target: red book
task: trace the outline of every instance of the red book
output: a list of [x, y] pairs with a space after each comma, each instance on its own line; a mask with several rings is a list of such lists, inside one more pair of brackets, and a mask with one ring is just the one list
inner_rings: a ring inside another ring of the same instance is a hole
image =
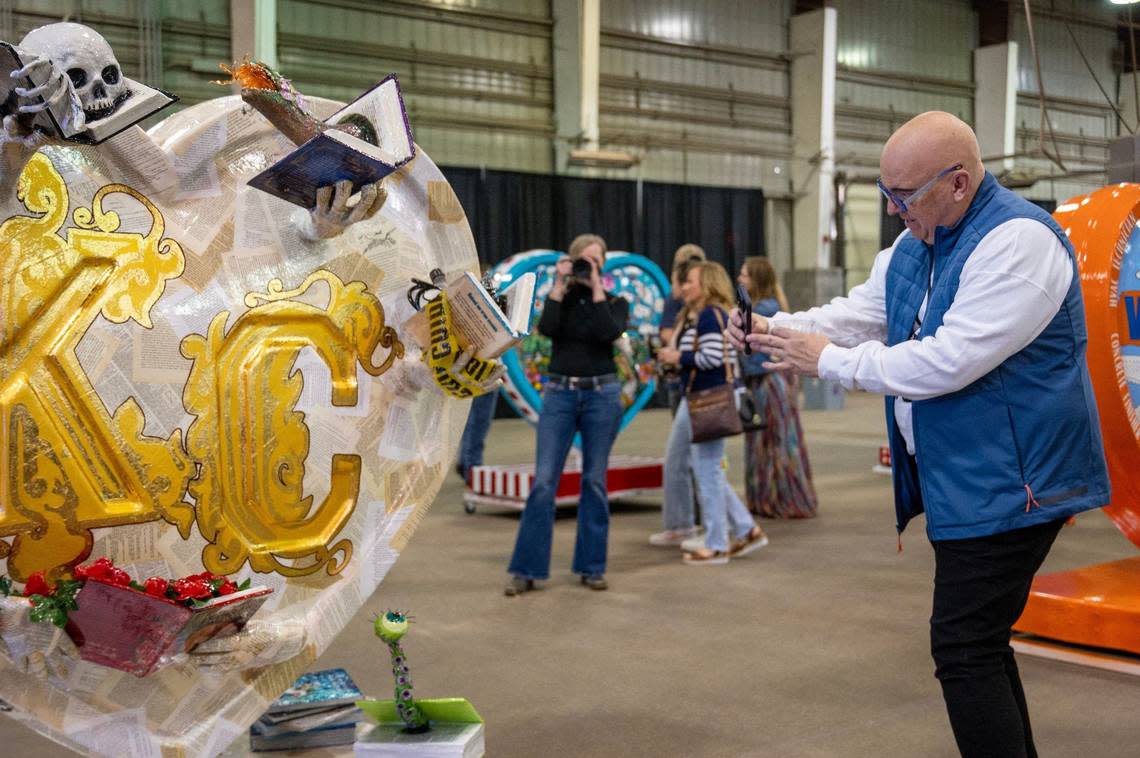
[[78, 648], [82, 659], [129, 672], [141, 678], [157, 668], [161, 657], [188, 652], [201, 643], [221, 633], [239, 630], [260, 607], [272, 590], [265, 587], [256, 587], [212, 599], [192, 609], [180, 602], [147, 594], [128, 587], [120, 587], [95, 579], [88, 579], [76, 597], [78, 609], [70, 613], [66, 630]]

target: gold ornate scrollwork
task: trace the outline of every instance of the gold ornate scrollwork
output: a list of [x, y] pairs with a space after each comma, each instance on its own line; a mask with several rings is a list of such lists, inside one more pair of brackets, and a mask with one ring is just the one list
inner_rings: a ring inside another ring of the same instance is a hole
[[[302, 389], [303, 377], [292, 369], [301, 350], [311, 348], [329, 368], [332, 380], [332, 405], [355, 406], [358, 394], [356, 364], [377, 377], [405, 352], [393, 329], [385, 324], [383, 307], [361, 282], [344, 283], [329, 271], [317, 270], [295, 290], [284, 291], [280, 280], [270, 280], [265, 293], [249, 293], [245, 299], [247, 309], [226, 333], [227, 312], [218, 313], [204, 335], [190, 335], [182, 341], [182, 354], [194, 362], [184, 395], [185, 408], [197, 417], [187, 432], [187, 451], [201, 466], [197, 477], [190, 483], [199, 531], [210, 544], [203, 550], [203, 565], [217, 574], [233, 574], [248, 560], [253, 570], [295, 576], [312, 574], [323, 567], [330, 576], [340, 572], [351, 558], [351, 540], [332, 543], [355, 509], [360, 487], [361, 460], [358, 455], [334, 454], [329, 495], [315, 510], [303, 491], [304, 463], [309, 453], [309, 433], [302, 413], [294, 409]], [[318, 281], [327, 283], [330, 293], [327, 307], [320, 308], [298, 300]], [[372, 355], [379, 346], [390, 349], [383, 362], [374, 365]]]
[[[0, 225], [0, 500], [0, 537], [14, 537], [12, 544], [0, 543], [0, 558], [7, 553], [8, 573], [20, 580], [37, 570], [55, 574], [86, 558], [92, 546], [92, 528], [164, 519], [188, 522], [193, 509], [180, 502], [192, 472], [177, 430], [167, 440], [143, 435], [143, 413], [130, 397], [111, 415], [100, 400], [73, 351], [99, 314], [116, 324], [132, 319], [149, 328], [151, 308], [164, 291], [166, 281], [181, 275], [184, 254], [176, 241], [164, 237], [162, 213], [147, 199], [126, 185], [110, 184], [98, 190], [90, 209], [78, 208], [72, 216], [78, 227], [67, 230], [66, 240], [58, 234], [65, 222], [70, 199], [63, 179], [45, 156], [35, 155], [20, 176], [16, 195], [32, 216], [13, 216]], [[114, 193], [130, 195], [152, 215], [148, 234], [119, 231], [119, 216], [102, 210], [102, 199]]]

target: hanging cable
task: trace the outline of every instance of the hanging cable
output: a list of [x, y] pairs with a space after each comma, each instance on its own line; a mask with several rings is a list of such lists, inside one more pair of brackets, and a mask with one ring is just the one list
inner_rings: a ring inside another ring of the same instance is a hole
[[[1030, 0], [1024, 0], [1027, 27], [1031, 49], [1034, 60], [1039, 93], [1039, 103], [1040, 117], [1038, 141], [1041, 152], [1059, 166], [1064, 171], [1068, 171], [1061, 159], [1054, 131], [1045, 106], [1045, 93], [1037, 47], [1035, 42], [1034, 27], [1031, 14]], [[1047, 125], [1053, 145], [1053, 153], [1045, 146], [1044, 132]]]
[[1134, 93], [1134, 102], [1138, 124], [1140, 124], [1140, 81], [1137, 80], [1140, 74], [1137, 70], [1137, 62], [1135, 45], [1136, 41], [1133, 25], [1131, 3], [1127, 7], [1127, 17], [1129, 29], [1129, 45], [1131, 57]]
[[[1065, 27], [1069, 34], [1077, 51], [1105, 100], [1116, 116], [1121, 126], [1131, 134], [1135, 134], [1137, 131], [1126, 122], [1116, 105], [1109, 96], [1096, 75], [1081, 47], [1070, 25], [1066, 23]], [[1136, 78], [1135, 75], [1133, 78], [1135, 83]]]

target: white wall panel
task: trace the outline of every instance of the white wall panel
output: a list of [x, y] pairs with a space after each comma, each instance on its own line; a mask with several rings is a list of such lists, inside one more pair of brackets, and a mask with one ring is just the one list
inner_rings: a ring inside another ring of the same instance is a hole
[[[1114, 94], [1116, 79], [1112, 63], [1113, 52], [1118, 46], [1116, 32], [1112, 29], [1082, 24], [1076, 21], [1057, 19], [1044, 14], [1035, 14], [1034, 19], [1035, 36], [1047, 95], [1087, 100], [1104, 104], [1092, 75], [1080, 56], [1082, 50], [1096, 76], [1110, 94]], [[1024, 14], [1019, 12], [1014, 17], [1010, 35], [1019, 44], [1018, 67], [1018, 88], [1020, 92], [1038, 93], [1038, 82]], [[1066, 27], [1072, 30], [1080, 49], [1075, 45]]]
[[[661, 0], [651, 3], [632, 0], [603, 0], [602, 11], [601, 92], [601, 137], [605, 147], [628, 150], [638, 156], [637, 175], [647, 180], [764, 188], [766, 192], [785, 196], [791, 193], [786, 180], [790, 151], [790, 116], [788, 108], [787, 26], [792, 4], [789, 0], [755, 2], [740, 0]], [[630, 178], [631, 171], [610, 171], [602, 175]]]
[[976, 19], [970, 0], [836, 0], [833, 4], [838, 13], [838, 60], [840, 64], [862, 69], [904, 71], [923, 76], [969, 81], [972, 75], [971, 52], [977, 40]]
[[603, 0], [601, 21], [603, 29], [610, 28], [678, 42], [779, 51], [786, 47], [786, 24], [791, 12], [791, 0], [655, 0], [651, 3], [640, 0]]
[[459, 165], [486, 165], [504, 169], [543, 171], [551, 169], [550, 142], [553, 133], [549, 2], [467, 0], [463, 2], [362, 2], [358, 0], [279, 0], [279, 54], [283, 73], [292, 78], [303, 92], [349, 100], [389, 72], [398, 74], [417, 140], [437, 162]]

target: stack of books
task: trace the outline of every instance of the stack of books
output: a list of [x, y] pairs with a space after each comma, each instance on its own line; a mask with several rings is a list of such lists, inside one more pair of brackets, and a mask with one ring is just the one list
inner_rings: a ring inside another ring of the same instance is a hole
[[331, 669], [303, 675], [283, 694], [271, 704], [268, 710], [250, 727], [250, 748], [252, 752], [305, 749], [326, 746], [349, 745], [354, 743], [357, 722], [361, 720], [363, 714], [355, 704], [363, 695], [344, 669]]
[[481, 758], [485, 752], [485, 731], [482, 718], [470, 703], [462, 698], [416, 699], [416, 703], [431, 725], [430, 731], [409, 734], [398, 716], [393, 700], [362, 700], [358, 704], [368, 717], [377, 724], [359, 732], [354, 747], [354, 758], [396, 758], [403, 755], [412, 758]]
[[385, 723], [374, 727], [364, 734], [355, 742], [354, 751], [355, 758], [393, 758], [406, 755], [416, 758], [481, 758], [485, 751], [484, 725], [480, 723], [433, 723], [431, 730], [420, 734], [409, 734], [403, 731], [403, 724]]

